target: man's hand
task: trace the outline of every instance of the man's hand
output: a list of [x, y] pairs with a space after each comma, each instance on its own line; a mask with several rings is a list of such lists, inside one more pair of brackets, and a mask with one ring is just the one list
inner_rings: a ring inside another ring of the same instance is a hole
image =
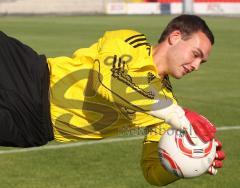
[[175, 104], [167, 105], [167, 103], [164, 107], [164, 101], [161, 101], [152, 106], [152, 110], [148, 113], [152, 115], [159, 118], [164, 119], [166, 123], [167, 123], [173, 128], [186, 131], [189, 138], [189, 140], [191, 140], [193, 144], [198, 145], [201, 141], [203, 142], [207, 142], [213, 139], [216, 131], [216, 129], [213, 124], [210, 123], [206, 118], [195, 112], [193, 112], [187, 109], [182, 109], [179, 105]]
[[[160, 101], [159, 99], [159, 103], [154, 104], [152, 107], [152, 111], [151, 111], [148, 113], [154, 116], [165, 120], [165, 122], [175, 129], [182, 130], [186, 131], [192, 143], [196, 145], [200, 143], [198, 142], [201, 142], [199, 137], [196, 134], [194, 130], [191, 125], [191, 123], [186, 116], [183, 108], [176, 104], [167, 105], [167, 100], [165, 101]], [[166, 104], [163, 103], [165, 102]]]
[[212, 175], [215, 175], [217, 173], [217, 169], [215, 168], [222, 168], [223, 164], [222, 160], [223, 161], [225, 157], [225, 154], [223, 150], [222, 149], [222, 144], [219, 140], [215, 139], [216, 145], [216, 155], [214, 160], [212, 164], [208, 170], [208, 173]]
[[[194, 130], [197, 135], [203, 142], [207, 142], [213, 139], [214, 139], [216, 131], [216, 129], [215, 127], [208, 119], [201, 115], [195, 112], [191, 111], [187, 109], [184, 109], [186, 117], [190, 122]], [[222, 149], [222, 143], [218, 140], [215, 138], [216, 147], [216, 155], [214, 160], [208, 171], [209, 174], [214, 175], [217, 173], [217, 168], [222, 168], [223, 164], [222, 160], [223, 161], [225, 157], [225, 154]]]
[[197, 135], [203, 142], [207, 142], [213, 139], [215, 135], [216, 131], [216, 129], [215, 127], [208, 119], [201, 115], [195, 112], [191, 111], [187, 109], [184, 109], [185, 113], [185, 115], [191, 124], [194, 131]]

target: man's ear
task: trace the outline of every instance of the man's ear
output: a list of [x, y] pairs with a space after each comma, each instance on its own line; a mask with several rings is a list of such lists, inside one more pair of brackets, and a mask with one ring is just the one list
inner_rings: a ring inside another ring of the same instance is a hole
[[178, 30], [174, 30], [176, 31], [171, 32], [168, 37], [168, 41], [170, 45], [174, 45], [175, 44], [182, 39], [182, 33]]

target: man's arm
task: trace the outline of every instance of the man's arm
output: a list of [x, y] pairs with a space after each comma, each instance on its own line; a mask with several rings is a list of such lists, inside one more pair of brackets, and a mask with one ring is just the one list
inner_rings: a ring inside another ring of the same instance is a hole
[[145, 178], [148, 182], [149, 183], [156, 186], [164, 186], [175, 181], [179, 179], [179, 178], [170, 173], [164, 169], [160, 162], [158, 152], [158, 143], [161, 137], [161, 136], [170, 126], [164, 123], [161, 124], [153, 126], [147, 128], [149, 131], [147, 135], [144, 140], [143, 145], [142, 155], [141, 164], [142, 171]]

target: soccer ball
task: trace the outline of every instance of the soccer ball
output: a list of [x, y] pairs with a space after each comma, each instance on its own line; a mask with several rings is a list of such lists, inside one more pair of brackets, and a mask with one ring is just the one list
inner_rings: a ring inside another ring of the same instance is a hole
[[212, 164], [215, 157], [216, 151], [216, 144], [214, 140], [206, 143], [200, 141], [199, 145], [193, 145], [189, 140], [185, 132], [173, 129], [170, 129], [164, 133], [159, 141], [158, 150], [160, 161], [164, 168], [168, 171], [177, 176], [181, 178], [190, 178], [199, 176], [206, 172]]

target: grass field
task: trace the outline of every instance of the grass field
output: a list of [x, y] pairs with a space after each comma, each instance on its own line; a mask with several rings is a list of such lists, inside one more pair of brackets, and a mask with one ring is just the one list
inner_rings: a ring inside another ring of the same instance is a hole
[[[85, 145], [58, 149], [40, 150], [18, 153], [0, 153], [0, 188], [40, 188], [44, 187], [53, 188], [86, 188], [90, 187], [109, 188], [148, 188], [153, 187], [146, 183], [141, 173], [139, 162], [141, 155], [142, 139], [128, 141]], [[240, 18], [212, 17], [205, 17], [215, 34], [216, 44], [208, 63], [204, 64], [200, 70], [180, 80], [172, 80], [175, 93], [181, 105], [191, 108], [205, 115], [219, 127], [224, 126], [235, 126], [240, 125], [240, 65], [239, 61], [240, 57], [239, 49], [240, 45]], [[134, 29], [144, 33], [148, 36], [148, 40], [153, 44], [158, 38], [163, 28], [171, 17], [165, 16], [76, 16], [72, 17], [0, 17], [1, 30], [19, 39], [33, 48], [40, 53], [45, 53], [48, 57], [64, 55], [71, 55], [73, 51], [81, 47], [86, 47], [94, 42], [107, 30], [126, 28]], [[195, 179], [181, 180], [166, 187], [173, 188], [189, 187], [234, 188], [239, 187], [240, 179], [240, 157], [239, 130], [233, 130], [219, 131], [217, 135], [224, 144], [224, 149], [227, 155], [223, 169], [214, 177], [207, 175]], [[9, 150], [14, 148], [2, 148], [0, 150]]]

